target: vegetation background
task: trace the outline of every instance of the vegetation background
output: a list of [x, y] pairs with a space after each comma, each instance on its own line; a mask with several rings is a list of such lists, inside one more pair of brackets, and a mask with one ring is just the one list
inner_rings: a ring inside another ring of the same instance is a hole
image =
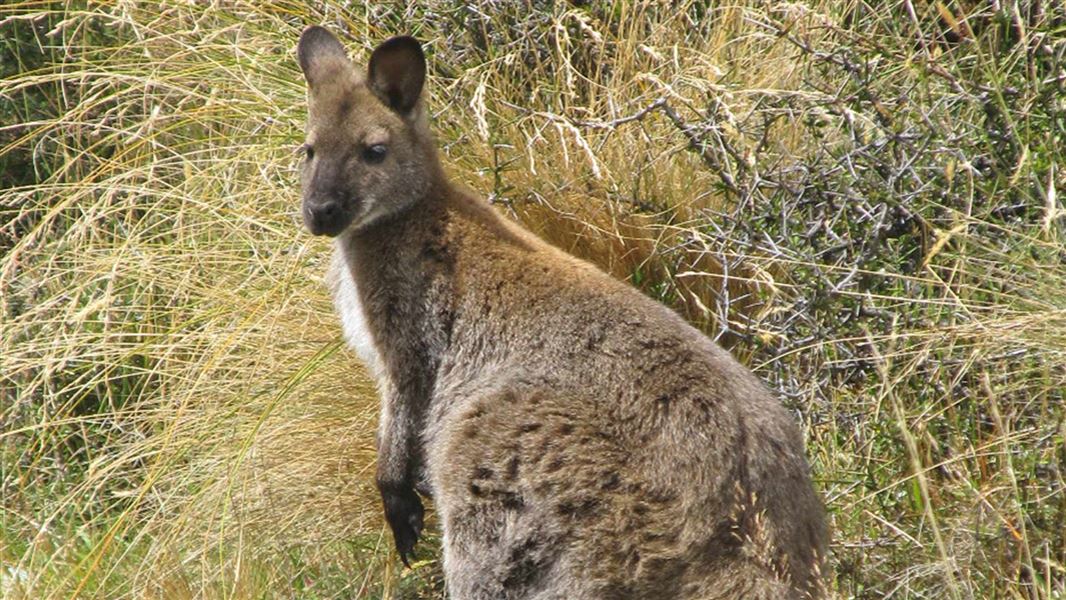
[[801, 420], [835, 533], [829, 578], [840, 598], [1061, 598], [1066, 596], [1066, 211], [1060, 198], [1066, 130], [1066, 10], [1058, 0], [723, 2], [528, 2], [435, 0], [417, 5], [333, 1], [109, 2], [15, 0], [0, 9], [0, 598], [442, 598], [433, 529], [413, 570], [399, 569], [371, 482], [376, 399], [357, 361], [343, 348], [322, 279], [329, 243], [306, 235], [298, 219], [297, 163], [305, 112], [304, 87], [292, 53], [302, 27], [323, 23], [340, 34], [360, 62], [374, 44], [401, 31], [424, 39], [430, 60], [429, 103], [448, 169], [511, 217], [670, 305], [717, 339], [773, 386]]

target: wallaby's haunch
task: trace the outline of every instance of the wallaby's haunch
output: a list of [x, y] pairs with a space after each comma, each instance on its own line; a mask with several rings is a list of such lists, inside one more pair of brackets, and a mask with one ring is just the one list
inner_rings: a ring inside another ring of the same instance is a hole
[[323, 28], [311, 26], [299, 39], [298, 58], [309, 88], [309, 120], [302, 173], [303, 217], [311, 233], [336, 237], [330, 280], [346, 337], [376, 377], [381, 396], [377, 481], [399, 553], [406, 561], [423, 527], [422, 493], [433, 498], [443, 526], [445, 576], [450, 596], [457, 599], [736, 599], [817, 597], [822, 594], [820, 568], [827, 541], [823, 508], [811, 485], [800, 432], [790, 415], [749, 371], [673, 312], [585, 262], [558, 250], [496, 213], [487, 203], [448, 181], [440, 165], [421, 99], [426, 67], [421, 45], [409, 36], [390, 39], [374, 50], [365, 73], [350, 62], [341, 43]]

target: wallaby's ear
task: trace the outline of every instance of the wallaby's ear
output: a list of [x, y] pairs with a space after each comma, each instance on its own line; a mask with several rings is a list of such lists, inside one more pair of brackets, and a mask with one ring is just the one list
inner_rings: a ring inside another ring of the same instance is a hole
[[337, 66], [338, 60], [342, 64], [349, 61], [344, 47], [338, 39], [326, 29], [320, 26], [310, 26], [304, 30], [299, 40], [297, 48], [297, 55], [299, 63], [309, 86], [314, 88], [328, 72], [330, 66]]
[[420, 43], [411, 36], [392, 37], [377, 47], [371, 55], [368, 67], [368, 81], [371, 89], [381, 100], [395, 111], [406, 116], [415, 106], [418, 100], [425, 80], [426, 68], [425, 58]]

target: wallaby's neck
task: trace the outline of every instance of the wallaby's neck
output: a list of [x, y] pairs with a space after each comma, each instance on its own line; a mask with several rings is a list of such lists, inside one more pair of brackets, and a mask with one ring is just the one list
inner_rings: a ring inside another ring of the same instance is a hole
[[417, 403], [402, 409], [420, 432], [438, 365], [450, 342], [453, 304], [451, 293], [454, 276], [456, 247], [448, 241], [448, 224], [452, 217], [451, 204], [454, 191], [445, 179], [437, 178], [426, 195], [398, 214], [390, 215], [362, 229], [346, 233], [340, 240], [339, 248], [343, 253], [348, 276], [352, 277], [359, 297], [359, 307], [383, 373], [395, 388], [408, 398], [419, 399]]
[[401, 280], [422, 277], [428, 250], [439, 246], [447, 216], [449, 200], [455, 194], [452, 186], [439, 168], [425, 194], [395, 213], [385, 215], [364, 227], [342, 234], [340, 245], [351, 273], [361, 289], [367, 291], [380, 290], [387, 295], [418, 285], [416, 281]]

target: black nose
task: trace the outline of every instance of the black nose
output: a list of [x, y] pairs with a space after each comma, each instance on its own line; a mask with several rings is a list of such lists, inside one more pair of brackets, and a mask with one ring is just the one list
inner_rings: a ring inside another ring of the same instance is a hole
[[344, 210], [340, 202], [333, 200], [320, 203], [305, 203], [305, 222], [313, 235], [328, 235], [332, 236], [338, 234], [346, 225]]
[[319, 223], [326, 224], [338, 218], [341, 212], [339, 203], [334, 201], [330, 201], [311, 208], [313, 218]]

